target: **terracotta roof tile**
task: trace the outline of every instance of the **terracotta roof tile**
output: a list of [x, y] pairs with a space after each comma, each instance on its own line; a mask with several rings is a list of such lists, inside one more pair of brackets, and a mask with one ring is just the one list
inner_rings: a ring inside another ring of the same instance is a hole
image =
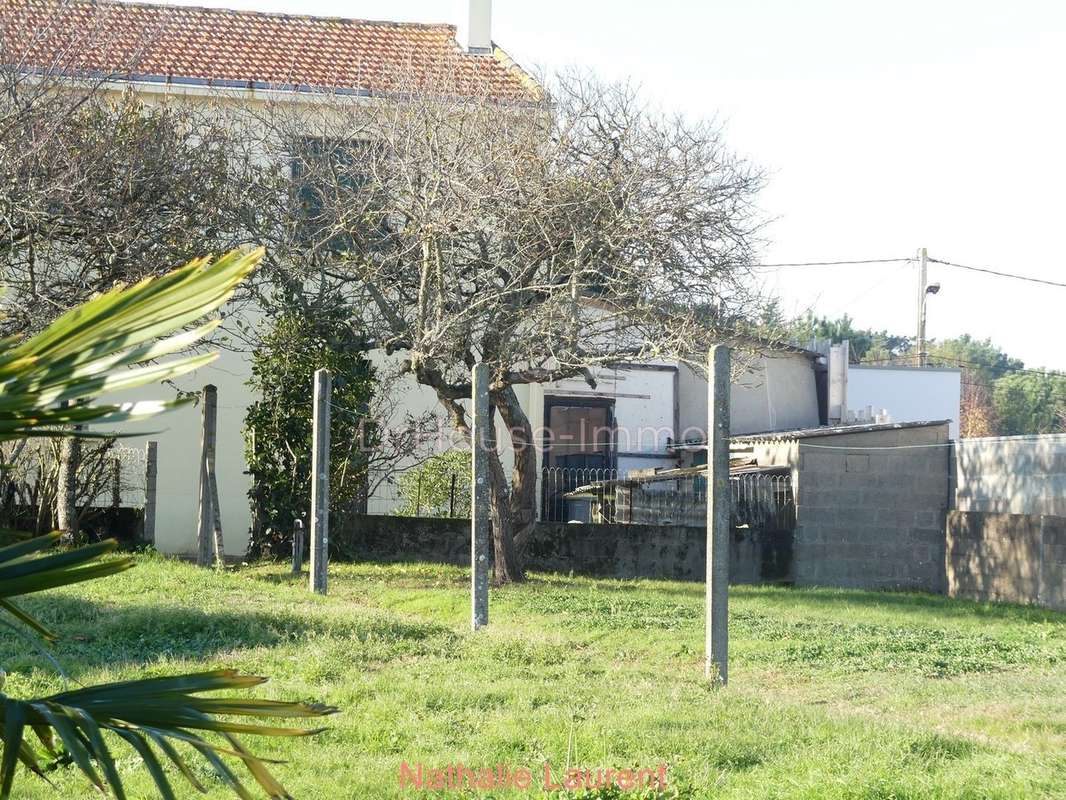
[[492, 55], [471, 55], [458, 46], [453, 25], [384, 22], [95, 0], [0, 0], [0, 34], [6, 40], [1, 51], [8, 63], [15, 57], [21, 66], [177, 82], [286, 88], [305, 87], [387, 92], [401, 74], [426, 82], [438, 82], [445, 78], [458, 81], [458, 88], [477, 82], [501, 97], [527, 98], [539, 91], [535, 82], [499, 49]]

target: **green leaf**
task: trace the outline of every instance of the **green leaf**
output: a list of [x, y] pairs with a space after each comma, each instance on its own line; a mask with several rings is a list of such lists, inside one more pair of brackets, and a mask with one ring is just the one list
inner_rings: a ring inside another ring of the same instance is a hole
[[103, 769], [105, 778], [118, 800], [125, 800], [125, 793], [112, 756], [104, 740], [96, 721], [82, 709], [71, 709], [71, 715], [76, 724], [81, 728], [91, 746], [91, 752], [94, 758]]
[[30, 704], [58, 734], [67, 752], [81, 771], [99, 790], [104, 791], [104, 785], [91, 763], [89, 752], [75, 727], [67, 717], [67, 710], [57, 706], [54, 712], [47, 702], [36, 702]]
[[176, 800], [173, 790], [158, 759], [150, 746], [140, 734], [134, 731], [119, 728], [114, 731], [132, 746], [138, 753], [153, 779], [163, 800]]
[[150, 739], [162, 750], [167, 757], [178, 769], [194, 789], [206, 795], [207, 789], [200, 782], [173, 745], [163, 736], [155, 731], [146, 729], [145, 734]]
[[231, 252], [212, 263], [202, 258], [164, 276], [144, 280], [132, 287], [118, 287], [61, 316], [44, 331], [26, 342], [0, 341], [0, 439], [39, 434], [42, 427], [104, 421], [111, 423], [140, 416], [135, 408], [110, 405], [54, 408], [56, 402], [85, 398], [169, 379], [198, 368], [215, 358], [214, 354], [193, 355], [130, 369], [191, 346], [219, 324], [212, 320], [186, 332], [180, 330], [212, 313], [231, 296], [237, 284], [253, 270], [264, 255], [261, 248], [246, 254]]
[[25, 612], [12, 602], [6, 599], [0, 599], [0, 607], [24, 624], [34, 630], [42, 638], [48, 642], [54, 642], [58, 637], [29, 614]]
[[22, 702], [5, 699], [3, 737], [4, 743], [3, 754], [0, 760], [0, 798], [9, 798], [19, 754], [23, 744], [23, 732], [26, 721], [26, 710]]

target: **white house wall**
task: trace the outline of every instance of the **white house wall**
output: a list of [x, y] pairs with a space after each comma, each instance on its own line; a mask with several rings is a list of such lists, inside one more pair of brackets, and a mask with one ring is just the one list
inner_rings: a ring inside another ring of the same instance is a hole
[[673, 460], [666, 452], [668, 441], [674, 436], [675, 424], [674, 414], [675, 372], [671, 366], [662, 364], [620, 369], [602, 369], [593, 371], [597, 386], [593, 390], [584, 379], [576, 378], [559, 381], [540, 387], [539, 422], [543, 426], [543, 397], [606, 398], [614, 401], [615, 443], [618, 471], [623, 473], [631, 469], [647, 468], [672, 464]]
[[[163, 552], [190, 554], [196, 552], [201, 414], [200, 405], [187, 405], [146, 422], [108, 427], [108, 431], [137, 435], [123, 439], [122, 445], [143, 449], [149, 438], [158, 442], [156, 546]], [[245, 383], [250, 375], [250, 363], [244, 354], [223, 350], [215, 362], [173, 382], [180, 390], [198, 393], [206, 384], [214, 384], [219, 391], [216, 436], [216, 476], [226, 553], [241, 556], [246, 550], [250, 525], [249, 498], [250, 481], [244, 456], [243, 425], [247, 409], [254, 398]], [[104, 400], [172, 399], [175, 393], [168, 386], [153, 385], [107, 397]]]
[[[732, 381], [730, 398], [731, 432], [735, 435], [768, 431], [817, 427], [820, 422], [814, 371], [808, 354], [788, 352], [765, 355], [751, 361], [747, 370]], [[679, 372], [680, 440], [695, 440], [704, 438], [707, 424], [707, 380], [689, 367], [682, 365]]]
[[888, 412], [890, 422], [910, 422], [944, 420], [951, 420], [949, 434], [952, 439], [957, 439], [959, 434], [958, 421], [960, 417], [961, 387], [961, 371], [957, 369], [904, 367], [886, 367], [851, 365], [848, 370], [847, 393], [848, 409], [854, 413], [864, 412], [869, 406], [876, 413], [883, 409]]

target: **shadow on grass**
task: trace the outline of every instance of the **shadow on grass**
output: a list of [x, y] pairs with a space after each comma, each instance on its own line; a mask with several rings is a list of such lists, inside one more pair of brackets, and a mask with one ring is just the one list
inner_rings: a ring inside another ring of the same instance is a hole
[[1022, 623], [1066, 623], [1066, 613], [1035, 606], [1006, 603], [979, 602], [926, 593], [884, 590], [841, 589], [826, 587], [807, 587], [777, 588], [754, 586], [738, 586], [730, 589], [737, 596], [785, 604], [793, 608], [799, 606], [836, 608], [859, 607], [871, 610], [890, 608], [921, 614], [935, 614], [938, 618], [962, 617]]
[[[60, 637], [48, 648], [71, 677], [98, 668], [125, 665], [139, 666], [163, 660], [209, 661], [215, 657], [236, 651], [297, 645], [310, 639], [345, 641], [366, 651], [366, 644], [377, 645], [382, 660], [445, 648], [451, 644], [456, 634], [445, 626], [429, 622], [407, 620], [371, 612], [347, 615], [342, 617], [313, 614], [299, 615], [288, 611], [204, 610], [175, 605], [124, 606], [118, 609], [66, 596], [43, 596], [21, 600], [21, 605]], [[47, 660], [16, 634], [0, 630], [0, 661], [8, 670], [23, 671], [37, 668], [53, 671]]]
[[[979, 602], [928, 593], [908, 591], [848, 589], [819, 586], [778, 586], [767, 584], [734, 584], [729, 587], [732, 598], [786, 606], [791, 610], [806, 608], [811, 609], [843, 610], [856, 607], [867, 610], [894, 609], [919, 615], [934, 615], [938, 618], [968, 618], [1018, 623], [1066, 624], [1066, 613], [1037, 606], [997, 602]], [[661, 600], [702, 603], [704, 598], [704, 585], [698, 582], [686, 583], [645, 579], [636, 580], [572, 576], [555, 573], [537, 573], [530, 576], [530, 585], [566, 592], [603, 592], [624, 596], [641, 595], [657, 597]]]

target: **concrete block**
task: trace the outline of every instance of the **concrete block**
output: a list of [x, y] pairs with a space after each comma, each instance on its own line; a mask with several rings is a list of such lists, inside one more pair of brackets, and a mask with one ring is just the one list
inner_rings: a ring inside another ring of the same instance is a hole
[[914, 513], [914, 523], [917, 527], [932, 528], [937, 526], [943, 519], [943, 514], [938, 511], [926, 510], [916, 510]]
[[845, 471], [851, 473], [868, 473], [870, 470], [870, 454], [847, 454], [845, 458]]

